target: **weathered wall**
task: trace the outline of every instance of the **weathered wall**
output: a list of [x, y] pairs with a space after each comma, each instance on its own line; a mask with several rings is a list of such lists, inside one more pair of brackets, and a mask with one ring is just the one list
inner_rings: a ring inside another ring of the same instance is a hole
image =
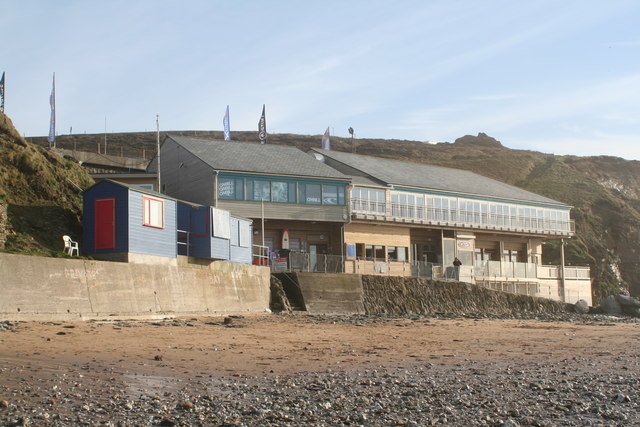
[[63, 259], [6, 254], [0, 254], [0, 319], [11, 320], [57, 320], [94, 318], [111, 316], [128, 317], [154, 317], [166, 315], [182, 315], [248, 313], [264, 312], [269, 306], [269, 294], [270, 280], [268, 268], [222, 261], [215, 261], [206, 266], [184, 267], [161, 265], [147, 265], [73, 259]]
[[362, 281], [360, 275], [346, 274], [304, 273], [290, 273], [289, 275], [294, 277], [300, 288], [304, 301], [306, 311], [313, 314], [364, 314]]
[[510, 314], [526, 312], [558, 312], [567, 310], [567, 304], [547, 299], [506, 293], [486, 289], [473, 285], [461, 282], [440, 282], [427, 279], [377, 276], [368, 275], [362, 277], [364, 307], [367, 314], [388, 314], [392, 315], [415, 314], [434, 314], [438, 313], [457, 314], [475, 314], [480, 313], [503, 314]]

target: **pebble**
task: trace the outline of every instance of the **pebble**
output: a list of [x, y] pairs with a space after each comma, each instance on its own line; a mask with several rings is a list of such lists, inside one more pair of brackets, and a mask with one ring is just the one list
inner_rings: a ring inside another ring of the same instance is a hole
[[[364, 369], [332, 368], [324, 371], [282, 375], [251, 375], [232, 373], [223, 377], [212, 376], [186, 382], [177, 377], [167, 377], [168, 386], [157, 392], [147, 388], [133, 394], [125, 379], [110, 372], [101, 381], [88, 375], [82, 378], [82, 387], [77, 386], [79, 375], [57, 375], [52, 383], [43, 384], [37, 377], [13, 387], [0, 387], [0, 425], [103, 425], [114, 426], [147, 425], [171, 426], [182, 425], [354, 425], [377, 426], [399, 425], [416, 426], [461, 426], [478, 425], [512, 427], [527, 426], [613, 426], [640, 425], [640, 381], [636, 375], [638, 364], [632, 360], [602, 360], [611, 367], [633, 362], [629, 370], [595, 368], [579, 356], [560, 366], [539, 361], [519, 360], [516, 356], [510, 363], [487, 360], [462, 360], [455, 364], [417, 363], [407, 366], [374, 366]], [[355, 326], [389, 322], [385, 316], [353, 316], [305, 316], [305, 321], [312, 323], [349, 322]], [[631, 320], [566, 313], [540, 314], [529, 315], [543, 321], [624, 322]], [[183, 321], [148, 323], [159, 327], [188, 326]], [[426, 317], [408, 318], [404, 321], [429, 321]], [[428, 318], [449, 318], [445, 314]], [[131, 327], [124, 321], [119, 327]], [[232, 323], [242, 318], [230, 317]]]

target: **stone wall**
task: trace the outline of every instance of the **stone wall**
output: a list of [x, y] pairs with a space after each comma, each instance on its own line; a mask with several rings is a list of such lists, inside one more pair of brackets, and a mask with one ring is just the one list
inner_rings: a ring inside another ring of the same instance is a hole
[[367, 314], [405, 315], [409, 314], [435, 314], [439, 313], [454, 314], [507, 314], [545, 312], [560, 312], [569, 310], [568, 305], [564, 303], [547, 299], [500, 292], [461, 282], [442, 282], [419, 278], [413, 278], [391, 277], [367, 275], [362, 277], [364, 307]]

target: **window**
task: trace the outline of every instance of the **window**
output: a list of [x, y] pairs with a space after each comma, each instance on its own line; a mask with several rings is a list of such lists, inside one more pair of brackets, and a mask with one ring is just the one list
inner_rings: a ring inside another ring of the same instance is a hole
[[252, 200], [263, 201], [270, 201], [270, 182], [261, 180], [253, 180], [253, 189]]
[[338, 205], [338, 187], [335, 185], [322, 185], [322, 189], [323, 205]]
[[289, 200], [288, 191], [289, 187], [287, 182], [283, 182], [271, 181], [271, 201], [276, 202], [288, 202]]
[[218, 183], [218, 199], [237, 200], [244, 200], [244, 180], [241, 178], [219, 178]]
[[376, 245], [374, 247], [374, 258], [377, 260], [385, 261], [385, 248], [384, 246]]
[[388, 261], [397, 261], [402, 262], [407, 260], [408, 247], [403, 247], [387, 246], [387, 257]]
[[288, 202], [292, 203], [296, 203], [297, 199], [296, 198], [297, 191], [296, 190], [296, 183], [294, 182], [289, 182], [288, 185]]
[[365, 245], [361, 243], [356, 243], [356, 257], [359, 259], [361, 259], [365, 257]]
[[373, 246], [371, 245], [365, 245], [365, 256], [367, 260], [373, 260], [374, 256]]
[[152, 198], [143, 196], [143, 225], [158, 228], [164, 228], [164, 201], [162, 200]]
[[321, 195], [322, 197], [322, 189], [320, 184], [305, 184], [306, 192], [305, 203], [310, 204], [321, 204], [322, 200]]

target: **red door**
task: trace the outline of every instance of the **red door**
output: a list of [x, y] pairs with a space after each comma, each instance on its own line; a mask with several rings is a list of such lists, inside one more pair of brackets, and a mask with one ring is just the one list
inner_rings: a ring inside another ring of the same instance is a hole
[[95, 249], [115, 249], [115, 199], [111, 198], [107, 199], [95, 199], [95, 236], [94, 241]]

